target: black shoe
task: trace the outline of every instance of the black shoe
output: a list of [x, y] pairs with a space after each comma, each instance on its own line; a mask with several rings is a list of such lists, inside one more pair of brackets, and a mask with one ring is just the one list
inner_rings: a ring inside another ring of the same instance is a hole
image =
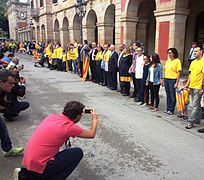
[[131, 98], [135, 98], [136, 97], [133, 93], [130, 97]]
[[204, 128], [200, 129], [198, 129], [197, 132], [202, 133], [204, 133]]
[[117, 88], [111, 87], [111, 90], [114, 90], [112, 91], [117, 90]]
[[134, 98], [134, 102], [139, 102], [141, 101], [137, 98]]

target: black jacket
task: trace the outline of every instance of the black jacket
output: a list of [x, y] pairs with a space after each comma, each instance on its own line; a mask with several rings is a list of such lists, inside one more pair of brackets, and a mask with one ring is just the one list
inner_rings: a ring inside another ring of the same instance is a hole
[[8, 95], [8, 99], [11, 103], [15, 103], [18, 102], [18, 97], [23, 97], [25, 95], [26, 87], [23, 85], [15, 84], [15, 85], [11, 91]]
[[118, 67], [117, 68], [118, 64], [117, 66], [118, 62], [118, 54], [115, 50], [109, 59], [108, 64], [108, 70], [109, 72], [113, 72], [117, 71]]

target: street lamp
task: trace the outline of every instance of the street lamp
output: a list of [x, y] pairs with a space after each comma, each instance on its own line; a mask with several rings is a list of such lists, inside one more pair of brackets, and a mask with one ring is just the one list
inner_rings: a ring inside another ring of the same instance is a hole
[[33, 29], [32, 30], [33, 23], [31, 18], [30, 20], [30, 43], [32, 41], [33, 37], [33, 31], [32, 33]]
[[85, 17], [86, 11], [86, 6], [88, 2], [89, 1], [83, 0], [76, 0], [75, 8], [76, 12], [76, 13], [79, 17], [80, 25], [80, 40], [82, 45], [83, 43], [83, 35], [82, 22], [84, 15]]

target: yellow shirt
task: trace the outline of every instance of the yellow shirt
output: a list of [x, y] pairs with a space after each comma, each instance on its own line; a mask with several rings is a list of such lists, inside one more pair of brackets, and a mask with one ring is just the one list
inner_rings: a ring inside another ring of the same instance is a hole
[[52, 52], [51, 53], [50, 46], [52, 45], [48, 45], [45, 49], [45, 53], [47, 56], [51, 56]]
[[169, 59], [167, 60], [164, 67], [164, 77], [168, 79], [177, 79], [178, 75], [178, 72], [181, 71], [182, 71], [181, 63], [180, 58], [179, 60], [178, 58], [173, 60]]
[[63, 48], [59, 47], [57, 50], [57, 58], [60, 59], [62, 58], [62, 54]]
[[52, 54], [52, 58], [57, 58], [57, 49], [54, 49], [53, 53]]
[[62, 60], [63, 62], [67, 61], [67, 54], [66, 53], [62, 55]]
[[108, 62], [110, 57], [111, 52], [112, 51], [108, 50], [105, 52], [104, 50], [103, 56], [103, 60], [106, 62]]
[[191, 72], [191, 76], [189, 88], [197, 89], [201, 89], [202, 87], [203, 81], [204, 65], [204, 58], [199, 59], [201, 60], [197, 60], [197, 59], [193, 61], [192, 62], [190, 66], [189, 71]]
[[70, 54], [68, 56], [70, 60], [77, 60], [78, 56], [78, 52], [77, 48], [76, 48], [69, 50], [68, 54]]
[[103, 56], [103, 52], [101, 51], [97, 53], [95, 59], [97, 61], [98, 61], [102, 60]]

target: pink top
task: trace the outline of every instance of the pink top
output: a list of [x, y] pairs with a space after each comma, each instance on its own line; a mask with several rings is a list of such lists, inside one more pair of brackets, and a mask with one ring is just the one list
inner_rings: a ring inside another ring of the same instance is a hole
[[67, 140], [71, 137], [75, 137], [79, 135], [84, 130], [78, 126], [71, 121], [68, 117], [62, 114], [53, 114], [48, 116], [47, 116], [38, 127], [32, 135], [32, 136], [28, 142], [24, 153], [24, 157], [22, 163], [28, 170], [36, 172], [42, 174], [45, 168], [48, 161], [50, 160], [54, 160], [54, 156], [59, 152], [59, 149], [65, 142]]

